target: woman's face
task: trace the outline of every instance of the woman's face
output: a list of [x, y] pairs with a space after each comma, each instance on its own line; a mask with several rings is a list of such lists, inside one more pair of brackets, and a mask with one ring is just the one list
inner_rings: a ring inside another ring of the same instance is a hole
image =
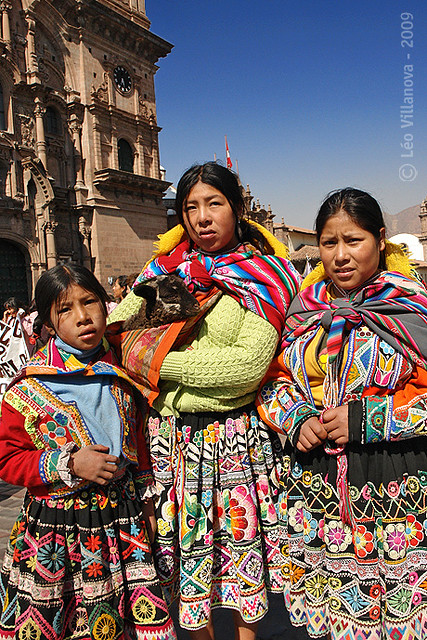
[[191, 189], [183, 208], [183, 218], [186, 231], [191, 240], [203, 251], [212, 253], [225, 252], [238, 245], [238, 239], [236, 235], [236, 217], [226, 197], [218, 190], [211, 186], [199, 181]]
[[120, 286], [119, 281], [117, 280], [116, 279], [112, 286], [113, 295], [116, 301], [120, 301], [123, 299], [125, 292], [125, 287]]
[[375, 274], [378, 269], [381, 251], [385, 248], [385, 229], [382, 227], [379, 242], [370, 232], [363, 229], [344, 211], [340, 209], [338, 213], [328, 218], [320, 236], [319, 245], [320, 257], [323, 263], [327, 276], [332, 280], [334, 284], [347, 291], [358, 287]]
[[17, 308], [12, 307], [8, 306], [7, 308], [6, 306], [6, 311], [9, 316], [14, 318], [17, 316], [18, 310]]

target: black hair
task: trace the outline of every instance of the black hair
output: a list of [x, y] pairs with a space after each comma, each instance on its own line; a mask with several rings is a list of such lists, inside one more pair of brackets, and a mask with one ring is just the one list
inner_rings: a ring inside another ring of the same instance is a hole
[[114, 282], [118, 282], [119, 286], [122, 287], [126, 288], [128, 281], [128, 276], [126, 275], [118, 275], [114, 280]]
[[18, 301], [16, 297], [10, 297], [5, 301], [4, 306], [5, 309], [11, 308], [17, 311], [18, 311], [20, 307], [20, 303]]
[[264, 236], [256, 229], [250, 225], [244, 217], [247, 213], [245, 204], [243, 188], [236, 173], [216, 162], [210, 161], [203, 164], [195, 164], [186, 171], [178, 182], [175, 203], [176, 214], [181, 225], [185, 228], [183, 212], [185, 208], [187, 199], [192, 188], [200, 181], [220, 191], [226, 198], [236, 218], [236, 234], [240, 242], [246, 242], [254, 244], [262, 253], [266, 253]]
[[337, 214], [342, 210], [359, 225], [363, 229], [369, 232], [379, 241], [381, 234], [381, 229], [385, 227], [384, 218], [380, 207], [378, 203], [369, 193], [353, 188], [348, 187], [329, 193], [320, 208], [315, 221], [315, 229], [318, 243], [324, 227], [328, 219], [332, 216]]
[[107, 316], [106, 304], [110, 299], [104, 288], [90, 270], [80, 265], [72, 263], [66, 264], [60, 264], [50, 269], [42, 274], [35, 287], [35, 299], [39, 318], [43, 324], [50, 325], [50, 316], [53, 303], [58, 304], [65, 293], [71, 285], [75, 284], [92, 293], [99, 299]]
[[[385, 227], [384, 217], [379, 204], [375, 198], [366, 192], [355, 188], [348, 187], [343, 189], [337, 190], [329, 193], [322, 204], [316, 217], [315, 224], [315, 229], [318, 243], [327, 220], [332, 216], [337, 214], [342, 210], [361, 228], [371, 233], [378, 242], [381, 237], [381, 229]], [[380, 257], [380, 268], [385, 269], [385, 256], [382, 250]]]
[[33, 334], [34, 334], [39, 337], [41, 335], [43, 324], [41, 320], [39, 315], [37, 315], [34, 320], [32, 328], [33, 328]]

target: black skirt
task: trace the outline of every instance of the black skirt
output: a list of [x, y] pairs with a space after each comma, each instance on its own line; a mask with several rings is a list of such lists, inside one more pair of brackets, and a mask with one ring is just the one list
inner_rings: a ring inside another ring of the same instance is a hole
[[0, 577], [0, 596], [2, 608], [0, 623], [0, 638], [18, 638], [40, 640], [114, 640], [118, 639], [171, 640], [176, 638], [175, 633], [155, 570], [142, 512], [142, 503], [136, 492], [131, 473], [127, 471], [124, 477], [103, 489], [99, 484], [70, 497], [57, 499], [39, 499], [27, 492], [20, 514], [13, 528]]

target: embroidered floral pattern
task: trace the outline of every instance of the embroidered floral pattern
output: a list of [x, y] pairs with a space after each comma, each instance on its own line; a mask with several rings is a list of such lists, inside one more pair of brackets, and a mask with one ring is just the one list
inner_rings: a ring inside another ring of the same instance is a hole
[[332, 552], [345, 551], [352, 542], [352, 535], [351, 530], [348, 525], [345, 524], [340, 521], [329, 521], [323, 528], [325, 541], [327, 542]]
[[[192, 631], [208, 620], [210, 609], [218, 606], [239, 610], [246, 622], [254, 622], [263, 616], [267, 608], [266, 587], [280, 593], [283, 586], [282, 526], [278, 515], [282, 498], [279, 474], [282, 450], [277, 436], [260, 423], [254, 409], [247, 414], [238, 409], [215, 420], [208, 416], [185, 415], [178, 419], [171, 417], [163, 419], [153, 413], [148, 422], [150, 431], [150, 450], [155, 478], [161, 494], [157, 509], [158, 523], [157, 566], [162, 581], [173, 597], [180, 597], [180, 624]], [[167, 423], [167, 438], [161, 434], [163, 423]]]
[[[278, 511], [287, 528], [287, 536], [282, 548], [287, 558], [284, 570], [286, 605], [296, 626], [305, 626], [310, 636], [314, 638], [330, 635], [332, 640], [368, 638], [374, 640], [411, 636], [415, 640], [427, 638], [427, 517], [426, 513], [427, 457], [423, 444], [427, 421], [427, 387], [424, 368], [413, 374], [411, 362], [365, 327], [361, 326], [350, 332], [342, 357], [333, 370], [329, 369], [324, 385], [325, 405], [331, 397], [341, 404], [359, 401], [360, 429], [352, 424], [354, 442], [348, 446], [348, 481], [354, 528], [342, 523], [339, 510], [336, 457], [324, 455], [321, 446], [308, 455], [300, 455], [288, 441], [283, 464], [281, 503], [287, 507]], [[317, 330], [311, 330], [296, 339], [283, 354], [289, 380], [271, 382], [260, 398], [260, 412], [290, 436], [298, 431], [298, 422], [303, 412], [312, 409], [309, 372], [304, 363], [305, 349]], [[396, 398], [393, 389], [402, 389], [402, 394]]]
[[364, 525], [357, 525], [356, 529], [354, 533], [354, 542], [356, 553], [359, 558], [364, 558], [371, 554], [374, 548], [374, 541], [373, 534], [368, 531]]
[[51, 503], [27, 494], [21, 513], [15, 525], [0, 576], [0, 636], [23, 640], [47, 638], [92, 638], [96, 640], [110, 640], [119, 638], [144, 637], [172, 640], [176, 637], [153, 563], [142, 514], [142, 502], [132, 492], [133, 480], [128, 473], [115, 486], [115, 507], [109, 499], [110, 490], [105, 492], [100, 488], [84, 491], [80, 504], [103, 504], [102, 510], [87, 508], [76, 508], [79, 502], [65, 498], [58, 498]]

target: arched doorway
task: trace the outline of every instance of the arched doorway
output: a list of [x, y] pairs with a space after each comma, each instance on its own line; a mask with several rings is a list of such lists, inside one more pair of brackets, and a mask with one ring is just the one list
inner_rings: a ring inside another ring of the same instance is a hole
[[29, 299], [25, 257], [22, 251], [14, 244], [4, 239], [0, 238], [0, 309], [0, 319], [3, 314], [3, 303], [10, 297], [15, 296], [21, 304], [29, 304]]

